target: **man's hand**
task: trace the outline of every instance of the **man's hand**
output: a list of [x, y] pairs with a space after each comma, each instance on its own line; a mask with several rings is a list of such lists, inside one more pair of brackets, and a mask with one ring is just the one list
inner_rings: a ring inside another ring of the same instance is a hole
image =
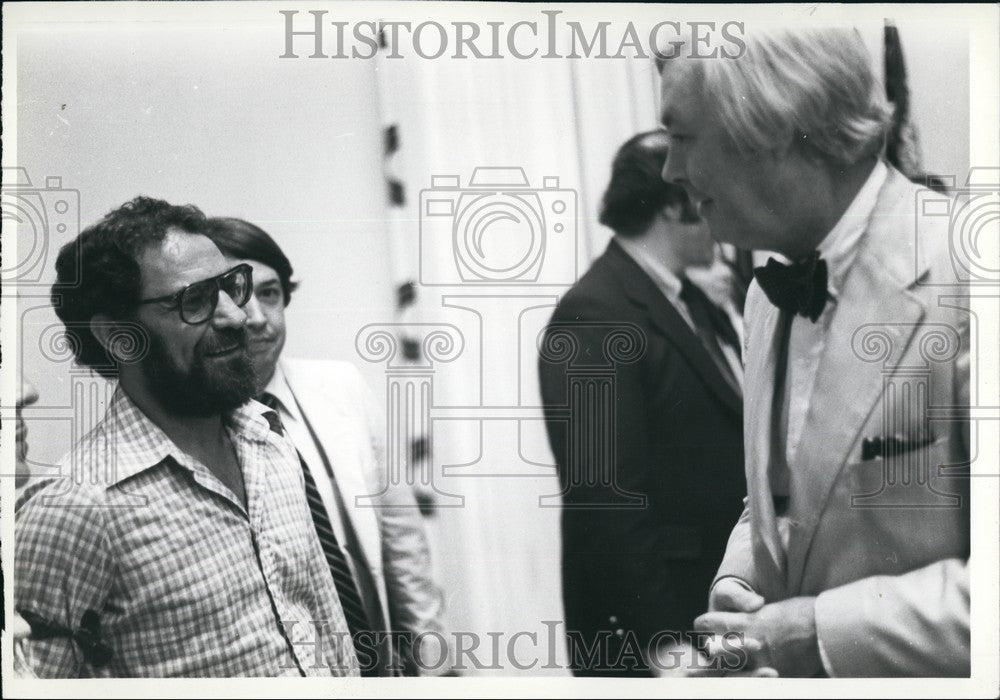
[[[813, 677], [823, 669], [816, 636], [814, 605], [815, 597], [798, 597], [761, 606], [755, 611], [741, 612], [717, 610], [708, 612], [695, 620], [695, 630], [703, 632], [710, 632], [720, 636], [729, 633], [741, 633], [744, 637], [748, 658], [747, 669], [760, 668], [773, 668], [782, 677]], [[750, 599], [727, 585], [724, 594], [737, 597], [724, 599], [721, 603], [746, 603]], [[719, 581], [712, 594], [715, 598], [719, 588], [727, 579]], [[734, 585], [741, 587], [733, 578]]]
[[747, 584], [737, 577], [728, 576], [718, 580], [711, 590], [709, 600], [709, 612], [755, 612], [761, 608], [765, 602], [764, 598], [750, 588]]
[[37, 677], [32, 670], [26, 658], [24, 646], [32, 632], [30, 625], [16, 612], [6, 617], [7, 627], [13, 638], [13, 666], [14, 676], [18, 678], [33, 678]]
[[670, 675], [699, 678], [706, 677], [778, 677], [777, 670], [764, 666], [755, 666], [751, 663], [734, 665], [733, 661], [752, 656], [760, 651], [761, 645], [754, 640], [744, 640], [733, 635], [724, 640], [718, 637], [708, 641], [704, 652], [690, 649], [681, 673], [675, 673]]
[[[721, 634], [713, 640], [709, 640], [703, 652], [692, 651], [698, 658], [693, 658], [685, 665], [683, 675], [690, 677], [775, 677], [779, 674], [773, 669], [756, 662], [753, 657], [761, 651], [761, 644], [753, 639], [738, 638], [731, 634], [723, 643]], [[764, 598], [758, 594], [743, 580], [732, 576], [728, 576], [718, 580], [710, 591], [709, 602], [709, 612], [754, 613], [765, 604]], [[749, 662], [741, 669], [731, 668], [728, 663], [723, 663], [723, 659], [730, 660], [739, 649]]]
[[30, 636], [32, 632], [30, 625], [20, 615], [16, 613], [8, 613], [6, 621], [8, 630], [12, 635], [15, 642]]

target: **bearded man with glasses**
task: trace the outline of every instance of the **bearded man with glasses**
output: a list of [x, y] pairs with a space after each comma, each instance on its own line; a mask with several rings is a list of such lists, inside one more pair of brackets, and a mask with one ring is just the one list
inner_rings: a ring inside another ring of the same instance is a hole
[[[103, 419], [66, 456], [58, 476], [39, 479], [26, 487], [16, 509], [15, 609], [33, 628], [18, 650], [33, 673], [39, 677], [293, 676], [357, 675], [357, 661], [339, 600], [308, 512], [296, 450], [266, 407], [253, 401], [256, 380], [248, 349], [245, 306], [253, 291], [251, 266], [231, 266], [205, 233], [208, 221], [198, 209], [140, 197], [114, 210], [59, 252], [52, 302], [66, 328], [77, 363], [119, 383]], [[80, 274], [81, 285], [66, 284]]]

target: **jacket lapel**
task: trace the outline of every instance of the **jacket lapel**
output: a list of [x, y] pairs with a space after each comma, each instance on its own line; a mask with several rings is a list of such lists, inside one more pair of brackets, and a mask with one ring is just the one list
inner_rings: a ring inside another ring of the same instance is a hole
[[[381, 566], [381, 538], [377, 517], [373, 508], [356, 506], [358, 497], [370, 497], [373, 491], [364, 478], [366, 465], [362, 461], [365, 450], [371, 448], [367, 436], [357, 434], [354, 421], [347, 413], [337, 395], [316, 389], [322, 386], [321, 378], [297, 372], [294, 363], [283, 362], [282, 367], [291, 390], [328, 461], [348, 519], [352, 526], [363, 556], [370, 569], [373, 562]], [[385, 591], [380, 591], [381, 602], [385, 606]]]
[[603, 258], [622, 285], [627, 295], [632, 302], [646, 310], [651, 321], [668, 341], [675, 346], [702, 380], [722, 403], [738, 413], [742, 411], [742, 399], [724, 378], [699, 339], [673, 306], [643, 270], [613, 239]]
[[778, 351], [780, 311], [768, 302], [757, 288], [758, 303], [747, 311], [747, 346], [745, 374], [744, 438], [749, 507], [752, 525], [754, 552], [758, 553], [755, 563], [760, 579], [761, 592], [768, 600], [781, 599], [784, 581], [785, 553], [779, 538], [769, 476], [772, 442], [772, 408]]
[[[795, 593], [800, 587], [809, 546], [836, 479], [846, 464], [863, 428], [882, 393], [886, 368], [905, 351], [924, 313], [923, 304], [908, 290], [927, 266], [915, 265], [913, 202], [909, 182], [891, 169], [857, 256], [845, 282], [822, 353], [799, 446], [790, 463], [792, 522], [788, 554], [788, 590]], [[891, 351], [891, 357], [881, 358], [881, 350]], [[834, 504], [840, 508], [851, 504]]]

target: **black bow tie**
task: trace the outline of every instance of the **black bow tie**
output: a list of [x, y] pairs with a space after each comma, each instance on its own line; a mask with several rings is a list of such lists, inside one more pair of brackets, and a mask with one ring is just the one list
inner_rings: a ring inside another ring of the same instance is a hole
[[755, 268], [756, 279], [772, 304], [779, 309], [804, 316], [815, 322], [821, 314], [827, 301], [827, 266], [825, 261], [820, 258], [818, 252], [814, 252], [806, 258], [790, 265], [785, 265], [770, 257], [765, 266]]

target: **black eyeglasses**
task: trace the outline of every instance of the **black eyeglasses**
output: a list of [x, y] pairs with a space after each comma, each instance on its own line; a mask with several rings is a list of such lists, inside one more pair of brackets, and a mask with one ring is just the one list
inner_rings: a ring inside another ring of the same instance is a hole
[[175, 293], [159, 297], [140, 300], [139, 305], [158, 302], [169, 302], [172, 309], [179, 310], [180, 316], [185, 323], [194, 325], [206, 322], [214, 315], [218, 302], [220, 290], [226, 293], [238, 307], [243, 307], [249, 300], [253, 292], [252, 265], [243, 263], [218, 276], [193, 283]]

